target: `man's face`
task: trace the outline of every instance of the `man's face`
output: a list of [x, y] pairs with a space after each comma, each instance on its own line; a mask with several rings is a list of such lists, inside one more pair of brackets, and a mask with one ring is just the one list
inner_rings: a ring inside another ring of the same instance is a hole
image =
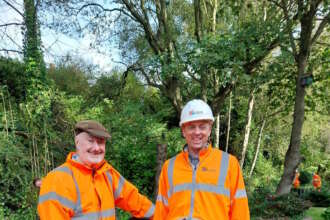
[[182, 125], [182, 131], [184, 138], [185, 138], [189, 148], [193, 150], [197, 150], [200, 149], [208, 144], [208, 139], [211, 133], [212, 127], [212, 122], [207, 120], [200, 120], [196, 121], [188, 122]]
[[106, 140], [103, 138], [96, 137], [89, 134], [85, 132], [82, 132], [75, 137], [76, 150], [79, 157], [79, 160], [84, 164], [90, 167], [92, 167], [100, 162], [104, 159], [105, 151], [105, 146]]
[[35, 186], [39, 188], [40, 188], [42, 184], [42, 180], [41, 179], [37, 179], [35, 182]]

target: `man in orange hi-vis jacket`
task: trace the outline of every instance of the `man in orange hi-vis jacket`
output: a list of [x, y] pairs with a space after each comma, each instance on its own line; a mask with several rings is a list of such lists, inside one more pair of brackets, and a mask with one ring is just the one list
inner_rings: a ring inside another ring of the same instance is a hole
[[299, 174], [298, 170], [296, 170], [294, 179], [293, 184], [293, 188], [295, 189], [299, 189], [300, 185], [300, 181], [299, 178], [300, 174]]
[[209, 106], [203, 100], [192, 100], [185, 105], [181, 113], [180, 125], [182, 132], [187, 144], [184, 147], [182, 152], [164, 163], [159, 179], [159, 186], [154, 220], [173, 220], [182, 219], [189, 220], [197, 219], [204, 220], [249, 220], [250, 218], [247, 197], [241, 170], [237, 159], [233, 156], [218, 149], [214, 149], [208, 142], [211, 132], [214, 119], [213, 114]]
[[144, 196], [139, 194], [137, 188], [120, 175], [120, 173], [104, 160], [106, 139], [111, 137], [108, 132], [99, 122], [91, 120], [85, 120], [77, 123], [75, 127], [75, 138], [76, 152], [71, 152], [67, 157], [66, 162], [52, 171], [43, 179], [39, 197], [38, 208], [38, 213], [41, 220], [82, 219], [80, 220], [90, 219], [115, 220], [115, 206], [130, 212], [134, 216], [139, 218], [143, 217], [148, 218], [152, 217], [154, 212], [154, 205]]
[[313, 177], [312, 182], [314, 189], [319, 191], [320, 193], [321, 187], [321, 183], [322, 185], [321, 181], [321, 177], [317, 174], [319, 173], [318, 172], [314, 173]]

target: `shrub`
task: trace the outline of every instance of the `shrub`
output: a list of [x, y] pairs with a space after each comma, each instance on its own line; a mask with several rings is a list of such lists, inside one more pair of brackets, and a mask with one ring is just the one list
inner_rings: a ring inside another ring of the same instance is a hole
[[269, 189], [265, 188], [257, 188], [253, 193], [253, 194], [249, 196], [249, 200], [251, 215], [253, 217], [272, 218], [287, 217], [291, 217], [298, 216], [302, 214], [304, 210], [310, 206], [310, 204], [305, 202], [304, 200], [294, 193], [291, 193], [283, 196], [277, 197], [273, 197]]
[[321, 207], [329, 207], [330, 205], [330, 191], [327, 189], [325, 189], [320, 192], [316, 191], [312, 191], [307, 194], [305, 198], [306, 200], [310, 200], [314, 205], [314, 206]]
[[324, 220], [330, 220], [330, 207], [329, 207], [322, 213], [321, 217], [322, 216]]
[[312, 179], [312, 174], [307, 171], [301, 171], [300, 174], [299, 178], [301, 185], [306, 185], [310, 183]]

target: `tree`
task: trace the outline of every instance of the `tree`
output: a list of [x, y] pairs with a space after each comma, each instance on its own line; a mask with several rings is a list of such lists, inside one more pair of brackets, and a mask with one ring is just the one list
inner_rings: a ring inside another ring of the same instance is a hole
[[[309, 59], [312, 47], [320, 36], [327, 24], [329, 23], [330, 15], [328, 6], [325, 1], [317, 0], [318, 1], [305, 2], [300, 0], [293, 3], [288, 1], [273, 1], [276, 5], [282, 9], [285, 18], [289, 25], [288, 26], [287, 31], [290, 41], [290, 45], [296, 64], [296, 91], [294, 108], [293, 123], [289, 147], [285, 157], [284, 168], [283, 174], [276, 191], [277, 196], [289, 193], [291, 188], [291, 184], [294, 177], [294, 172], [301, 160], [300, 155], [300, 149], [301, 133], [304, 120], [306, 85], [302, 84], [302, 78], [309, 72], [313, 72], [313, 66], [309, 65]], [[298, 44], [297, 46], [294, 37], [294, 32], [296, 32], [298, 23], [300, 26]], [[320, 15], [322, 21], [318, 23], [316, 21]]]
[[47, 77], [51, 79], [55, 82], [55, 87], [60, 91], [66, 92], [67, 94], [74, 95], [80, 95], [83, 97], [87, 97], [89, 93], [90, 87], [88, 81], [92, 79], [92, 73], [93, 66], [89, 66], [84, 63], [81, 59], [76, 59], [68, 55], [64, 58], [66, 59], [61, 60], [56, 64], [51, 64], [49, 70], [48, 68]]
[[258, 138], [257, 142], [256, 149], [254, 157], [251, 168], [249, 174], [249, 179], [252, 175], [253, 171], [256, 164], [256, 163], [260, 149], [262, 135], [263, 131], [266, 121], [266, 119], [263, 119], [262, 124], [259, 130], [258, 134]]
[[247, 150], [248, 142], [250, 134], [251, 126], [252, 115], [254, 104], [254, 99], [255, 101], [254, 94], [254, 90], [252, 90], [250, 94], [249, 100], [248, 103], [248, 111], [246, 119], [246, 123], [244, 137], [243, 147], [242, 151], [242, 155], [240, 161], [240, 166], [243, 167], [245, 158], [246, 150]]
[[[173, 1], [168, 2], [164, 0], [146, 1], [138, 1], [126, 0], [114, 1], [112, 5], [82, 1], [72, 1], [60, 2], [66, 5], [66, 10], [57, 9], [63, 14], [75, 19], [77, 23], [69, 27], [77, 27], [77, 30], [84, 31], [90, 30], [98, 36], [113, 33], [108, 27], [98, 23], [111, 23], [118, 27], [117, 33], [120, 37], [120, 44], [125, 48], [123, 60], [128, 62], [128, 69], [141, 76], [148, 85], [157, 88], [169, 100], [179, 117], [184, 102], [193, 97], [199, 97], [210, 103], [215, 115], [218, 115], [220, 109], [231, 90], [239, 75], [246, 74], [252, 76], [255, 69], [262, 61], [278, 44], [279, 24], [274, 25], [277, 20], [277, 13], [271, 5], [262, 5], [256, 4], [252, 14], [244, 17], [239, 15], [240, 11], [233, 8], [244, 8], [248, 6], [241, 4], [236, 5], [232, 2], [227, 3], [228, 9], [224, 6], [225, 2], [211, 1]], [[78, 17], [88, 19], [82, 30], [82, 23], [77, 20]], [[228, 23], [222, 21], [221, 17], [229, 16]], [[231, 23], [241, 16], [242, 20], [236, 23]], [[67, 32], [67, 23], [61, 26]], [[268, 16], [258, 13], [268, 11]], [[109, 14], [116, 16], [116, 20], [110, 18]], [[53, 4], [49, 1], [47, 6]], [[248, 22], [242, 22], [243, 18]], [[218, 9], [221, 4], [221, 10]]]

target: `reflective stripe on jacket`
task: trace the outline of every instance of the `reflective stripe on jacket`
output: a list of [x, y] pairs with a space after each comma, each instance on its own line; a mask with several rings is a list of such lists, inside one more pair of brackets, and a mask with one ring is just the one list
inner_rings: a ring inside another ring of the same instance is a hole
[[248, 202], [242, 175], [237, 159], [233, 156], [210, 146], [206, 149], [201, 150], [199, 157], [200, 161], [197, 168], [193, 168], [190, 163], [188, 157], [188, 152], [182, 152], [165, 162], [163, 166], [159, 181], [159, 188], [154, 218], [155, 220], [178, 219], [183, 219], [224, 220], [228, 219], [233, 220], [246, 220], [250, 219], [249, 213]]
[[68, 156], [64, 164], [50, 172], [43, 180], [39, 196], [38, 211], [40, 219], [55, 220], [61, 219], [90, 220], [98, 219], [115, 220], [115, 206], [130, 212], [134, 217], [152, 217], [154, 210], [154, 205], [144, 196], [138, 193], [137, 188], [123, 178], [111, 165], [104, 161], [100, 165], [95, 171], [71, 159], [74, 153], [72, 151]]

